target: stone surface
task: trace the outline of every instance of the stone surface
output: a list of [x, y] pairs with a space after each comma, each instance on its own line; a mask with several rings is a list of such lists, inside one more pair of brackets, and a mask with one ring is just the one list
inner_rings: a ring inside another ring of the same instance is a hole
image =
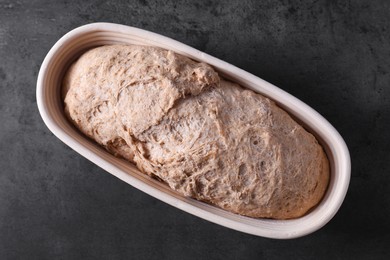
[[[0, 236], [0, 259], [51, 259], [55, 258], [74, 259], [84, 258], [137, 259], [242, 259], [277, 258], [306, 259], [360, 258], [385, 259], [390, 258], [390, 221], [390, 175], [390, 34], [389, 1], [242, 1], [165, 1], [86, 1], [8, 1], [0, 0]], [[169, 206], [125, 184], [83, 158], [52, 135], [39, 116], [35, 96], [36, 80], [40, 65], [51, 46], [65, 33], [78, 26], [97, 21], [111, 22], [135, 26], [169, 36], [240, 67], [276, 85], [303, 100], [322, 114], [337, 128], [349, 146], [352, 159], [352, 179], [345, 202], [333, 220], [319, 231], [303, 238], [281, 241], [262, 238], [240, 233], [205, 221]]]

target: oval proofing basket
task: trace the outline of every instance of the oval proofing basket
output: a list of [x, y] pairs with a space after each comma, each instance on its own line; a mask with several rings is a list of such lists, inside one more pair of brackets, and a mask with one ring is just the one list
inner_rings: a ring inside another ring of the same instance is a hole
[[[311, 108], [296, 98], [267, 82], [234, 66], [172, 39], [151, 32], [128, 26], [106, 23], [94, 23], [77, 28], [63, 36], [52, 48], [47, 55], [40, 69], [37, 84], [37, 102], [40, 113], [47, 126], [60, 140], [85, 157], [118, 178], [154, 197], [180, 209], [209, 221], [240, 231], [259, 236], [282, 239], [293, 238], [305, 235], [317, 230], [327, 223], [336, 214], [344, 199], [348, 188], [350, 177], [350, 156], [345, 143], [340, 135], [324, 118]], [[315, 135], [324, 148], [331, 163], [331, 180], [326, 195], [320, 204], [309, 213], [299, 219], [285, 220], [257, 219], [237, 215], [193, 199], [184, 197], [172, 190], [166, 185], [153, 179], [142, 173], [132, 164], [121, 159], [115, 157], [77, 131], [66, 119], [63, 110], [63, 103], [61, 99], [61, 84], [64, 74], [72, 62], [76, 60], [83, 52], [94, 47], [113, 44], [134, 44], [155, 46], [168, 49], [198, 61], [204, 62], [213, 66], [220, 75], [256, 92], [260, 93], [272, 99], [280, 106], [288, 112], [308, 130]]]

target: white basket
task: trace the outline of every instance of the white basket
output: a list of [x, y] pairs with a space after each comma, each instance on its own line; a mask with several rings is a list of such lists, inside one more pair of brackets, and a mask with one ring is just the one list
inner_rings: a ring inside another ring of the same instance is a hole
[[[37, 101], [40, 113], [48, 128], [63, 142], [88, 159], [120, 179], [154, 197], [180, 209], [209, 221], [243, 232], [264, 237], [283, 239], [299, 237], [314, 232], [326, 224], [336, 214], [344, 199], [348, 188], [350, 177], [350, 158], [348, 149], [342, 138], [330, 123], [314, 110], [301, 101], [273, 85], [257, 77], [234, 66], [172, 39], [147, 31], [127, 26], [107, 23], [93, 23], [75, 29], [63, 36], [52, 48], [47, 55], [40, 69], [37, 84]], [[330, 184], [324, 198], [318, 206], [301, 218], [286, 220], [256, 219], [237, 215], [193, 199], [183, 197], [165, 185], [143, 174], [132, 164], [113, 156], [77, 131], [66, 119], [63, 110], [63, 103], [60, 97], [62, 77], [71, 63], [87, 50], [94, 47], [109, 44], [132, 44], [158, 46], [211, 65], [217, 70], [220, 75], [270, 98], [289, 113], [308, 130], [315, 135], [324, 148], [331, 164], [331, 173]]]

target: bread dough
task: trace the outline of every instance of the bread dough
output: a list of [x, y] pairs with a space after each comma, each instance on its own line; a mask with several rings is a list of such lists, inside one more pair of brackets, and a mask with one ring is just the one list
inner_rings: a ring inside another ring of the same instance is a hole
[[179, 193], [245, 216], [281, 219], [297, 218], [303, 215], [320, 201], [326, 190], [329, 178], [329, 162], [322, 148], [313, 136], [268, 98], [219, 77], [216, 71], [209, 65], [197, 62], [168, 50], [151, 47], [128, 45], [112, 45], [99, 47], [86, 52], [69, 69], [64, 79], [65, 112], [76, 127], [114, 154], [135, 163], [142, 172], [159, 178]]

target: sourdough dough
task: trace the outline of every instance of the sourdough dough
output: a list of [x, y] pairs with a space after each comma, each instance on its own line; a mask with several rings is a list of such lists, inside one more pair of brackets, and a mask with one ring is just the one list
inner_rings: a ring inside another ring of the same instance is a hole
[[212, 67], [203, 63], [199, 63], [170, 51], [152, 47], [114, 45], [99, 47], [86, 52], [69, 69], [64, 79], [65, 112], [77, 128], [114, 154], [135, 163], [140, 170], [149, 175], [158, 177], [179, 193], [220, 207], [226, 210], [246, 216], [285, 219], [300, 217], [321, 200], [327, 187], [329, 178], [329, 165], [326, 155], [316, 139], [271, 100], [219, 77]]

